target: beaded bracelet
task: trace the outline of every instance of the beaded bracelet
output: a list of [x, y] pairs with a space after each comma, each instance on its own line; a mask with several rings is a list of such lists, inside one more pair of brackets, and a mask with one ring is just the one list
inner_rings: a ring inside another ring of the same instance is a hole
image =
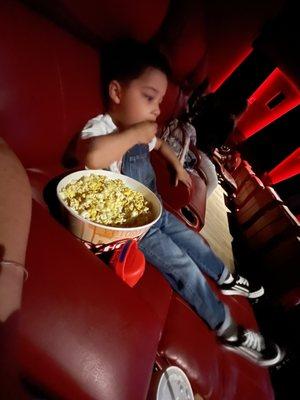
[[22, 270], [24, 275], [24, 281], [28, 279], [28, 272], [22, 264], [14, 261], [6, 260], [1, 260], [0, 263], [2, 267], [8, 267], [13, 266], [17, 268]]

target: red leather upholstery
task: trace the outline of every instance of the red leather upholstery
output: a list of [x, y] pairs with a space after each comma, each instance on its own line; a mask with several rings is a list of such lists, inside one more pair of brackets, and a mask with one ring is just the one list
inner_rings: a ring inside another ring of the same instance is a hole
[[178, 0], [170, 5], [169, 12], [161, 31], [158, 36], [161, 47], [167, 54], [172, 65], [175, 78], [178, 82], [183, 82], [188, 76], [197, 75], [197, 81], [193, 80], [195, 84], [201, 82], [204, 76], [201, 76], [199, 71], [202, 71], [202, 62], [205, 58], [206, 44], [205, 32], [203, 18], [204, 9], [202, 3], [194, 1], [188, 2], [182, 0]]
[[244, 160], [242, 160], [242, 161], [236, 169], [231, 172], [231, 174], [233, 177], [238, 187], [238, 190], [240, 190], [246, 179], [248, 179], [250, 176], [255, 174], [252, 169], [248, 162], [247, 162]]
[[64, 33], [52, 23], [45, 20], [38, 15], [30, 12], [18, 2], [0, 2], [2, 34], [0, 36], [1, 59], [0, 60], [1, 110], [5, 118], [1, 118], [1, 134], [16, 152], [26, 167], [40, 167], [50, 163], [59, 165], [63, 154], [69, 141], [76, 133], [80, 131], [87, 120], [101, 111], [98, 53], [88, 46], [83, 44], [67, 33]]
[[151, 151], [151, 161], [157, 177], [157, 188], [163, 200], [165, 208], [174, 214], [189, 227], [197, 232], [203, 227], [205, 221], [206, 201], [206, 183], [201, 171], [197, 173], [190, 173], [193, 184], [191, 189], [188, 189], [183, 183], [179, 182], [177, 187], [175, 187], [175, 172], [169, 163], [159, 155], [156, 151]]
[[167, 201], [173, 208], [177, 209], [183, 206], [188, 203], [190, 199], [190, 195], [189, 190], [186, 185], [181, 182], [178, 183], [178, 187], [175, 187], [175, 180], [176, 176], [172, 166], [155, 150], [151, 152], [151, 161], [157, 177], [157, 187], [158, 191], [161, 195], [164, 201]]
[[60, 0], [59, 3], [83, 25], [94, 32], [100, 38], [107, 41], [115, 39], [123, 36], [132, 37], [140, 41], [147, 41], [158, 31], [167, 11], [169, 4], [169, 0], [156, 0], [150, 2], [146, 0], [137, 2], [133, 0], [118, 0], [103, 2], [105, 1], [84, 1]]
[[[198, 232], [203, 227], [205, 222], [206, 202], [206, 194], [207, 188], [206, 184], [204, 180], [201, 176], [197, 175], [191, 174], [191, 177], [193, 184], [191, 191], [190, 200], [186, 207], [180, 210], [181, 217], [186, 224], [191, 228]], [[189, 212], [191, 212], [192, 216], [189, 216]], [[188, 213], [184, 210], [187, 209]]]
[[[228, 400], [234, 398], [238, 399], [242, 398], [250, 399], [257, 395], [259, 399], [273, 399], [272, 389], [268, 380], [268, 370], [256, 366], [223, 348], [218, 343], [214, 334], [195, 313], [190, 311], [189, 306], [178, 297], [174, 296], [169, 312], [162, 338], [159, 347], [159, 355], [166, 359], [169, 364], [178, 366], [184, 370], [190, 378], [195, 392], [199, 393], [203, 398]], [[249, 328], [258, 329], [255, 320], [246, 300], [220, 296], [228, 305], [235, 319]]]
[[174, 83], [171, 80], [168, 84], [168, 86], [166, 94], [161, 105], [161, 113], [158, 118], [158, 122], [161, 128], [162, 128], [171, 120], [177, 116], [178, 112], [178, 101], [180, 93], [180, 91], [179, 86]]
[[255, 222], [259, 216], [269, 209], [278, 204], [282, 204], [283, 202], [274, 190], [270, 187], [263, 188], [259, 186], [254, 192], [247, 202], [236, 212], [236, 217], [239, 225], [243, 225], [243, 229]]
[[173, 290], [171, 288], [169, 284], [158, 270], [150, 264], [146, 262], [146, 269], [143, 277], [134, 288], [135, 292], [146, 301], [149, 306], [162, 323], [164, 324], [169, 308], [173, 294]]
[[23, 306], [21, 324], [21, 356], [22, 366], [25, 376], [31, 377], [42, 386], [62, 398], [91, 399], [142, 399], [146, 397], [157, 347], [162, 328], [161, 320], [151, 308], [98, 259], [94, 256], [70, 233], [53, 220], [46, 211], [34, 202], [31, 229], [28, 248], [27, 263], [30, 277], [24, 288]]
[[255, 175], [250, 175], [244, 182], [243, 186], [236, 192], [236, 196], [234, 197], [233, 201], [237, 210], [244, 206], [249, 199], [253, 196], [254, 192], [259, 188], [263, 189], [265, 187], [264, 186], [260, 179]]
[[276, 237], [278, 238], [277, 243], [281, 239], [292, 234], [299, 235], [300, 233], [300, 224], [287, 207], [283, 205], [276, 205], [275, 207], [267, 211], [256, 220], [250, 227], [243, 232], [247, 240], [247, 244], [253, 249], [260, 250], [272, 242], [276, 242]]

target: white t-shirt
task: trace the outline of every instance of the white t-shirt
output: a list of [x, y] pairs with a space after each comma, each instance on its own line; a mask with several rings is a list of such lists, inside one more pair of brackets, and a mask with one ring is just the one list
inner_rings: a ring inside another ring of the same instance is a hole
[[[81, 138], [84, 139], [90, 139], [90, 138], [109, 134], [118, 130], [117, 126], [113, 122], [109, 114], [100, 114], [87, 122], [83, 129], [81, 133]], [[108, 168], [110, 171], [120, 173], [121, 171], [122, 159], [112, 162]], [[156, 144], [157, 140], [155, 136], [149, 143], [149, 151], [153, 150]]]

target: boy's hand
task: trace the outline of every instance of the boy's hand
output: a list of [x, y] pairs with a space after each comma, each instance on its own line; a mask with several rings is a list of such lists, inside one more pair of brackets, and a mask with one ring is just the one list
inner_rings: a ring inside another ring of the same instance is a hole
[[138, 143], [147, 144], [153, 139], [157, 132], [158, 126], [156, 122], [148, 121], [143, 121], [132, 126], [131, 128], [134, 130]]
[[186, 170], [181, 166], [176, 171], [176, 177], [175, 186], [177, 186], [179, 181], [183, 182], [190, 190], [192, 186], [192, 181], [190, 176]]

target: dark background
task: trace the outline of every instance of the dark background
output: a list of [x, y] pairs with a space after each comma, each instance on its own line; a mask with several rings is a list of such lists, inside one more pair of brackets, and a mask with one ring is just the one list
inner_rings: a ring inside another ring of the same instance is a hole
[[[226, 98], [239, 97], [246, 99], [256, 90], [273, 70], [278, 66], [300, 90], [300, 25], [295, 7], [297, 2], [287, 1], [275, 17], [265, 22], [259, 34], [253, 42], [253, 51], [221, 86], [217, 92]], [[264, 171], [269, 171], [277, 165], [294, 151], [300, 144], [300, 105], [276, 120], [243, 142], [239, 147], [243, 157], [249, 161], [257, 175], [261, 175]], [[300, 215], [300, 174], [273, 186], [294, 214]]]

